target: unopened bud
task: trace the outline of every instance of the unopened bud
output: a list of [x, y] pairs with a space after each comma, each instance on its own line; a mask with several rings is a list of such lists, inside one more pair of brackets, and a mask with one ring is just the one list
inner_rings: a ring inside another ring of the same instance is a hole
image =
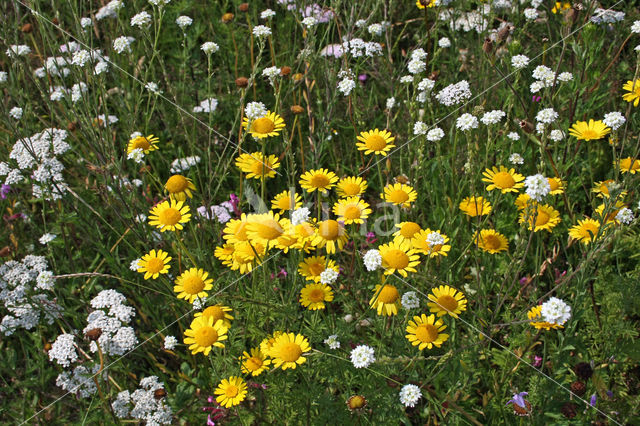
[[28, 23], [26, 23], [21, 27], [21, 31], [24, 33], [31, 33], [33, 29], [32, 24]]
[[234, 14], [232, 13], [226, 13], [222, 15], [222, 22], [227, 23], [233, 20], [234, 16]]
[[238, 10], [242, 12], [247, 12], [249, 9], [249, 4], [247, 3], [243, 3], [238, 6]]
[[304, 108], [302, 106], [298, 105], [292, 105], [290, 109], [293, 114], [301, 114], [304, 112]]
[[248, 85], [248, 79], [245, 77], [240, 77], [235, 80], [235, 83], [238, 88], [246, 88]]

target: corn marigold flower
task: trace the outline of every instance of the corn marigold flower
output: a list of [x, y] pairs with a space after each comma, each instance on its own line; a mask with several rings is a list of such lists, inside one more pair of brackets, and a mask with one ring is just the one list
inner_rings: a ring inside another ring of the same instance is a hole
[[418, 232], [422, 230], [419, 224], [412, 222], [406, 221], [408, 222], [402, 222], [395, 225], [395, 226], [399, 230], [393, 233], [394, 239], [397, 239], [402, 242], [405, 241], [411, 242], [414, 235]]
[[387, 244], [384, 244], [378, 247], [382, 261], [381, 265], [385, 270], [384, 274], [387, 275], [397, 272], [404, 277], [407, 277], [408, 272], [416, 272], [415, 267], [420, 263], [419, 256], [416, 250], [414, 250], [409, 242], [404, 241], [395, 240]]
[[338, 178], [335, 173], [325, 169], [315, 169], [307, 172], [302, 175], [299, 182], [302, 188], [310, 193], [314, 191], [325, 192], [333, 188], [338, 180]]
[[534, 208], [525, 209], [520, 213], [519, 223], [523, 224], [527, 223], [528, 229], [537, 232], [541, 230], [545, 230], [549, 232], [561, 221], [559, 212], [549, 205], [542, 205], [536, 204]]
[[450, 250], [451, 246], [447, 244], [449, 240], [448, 236], [440, 233], [440, 230], [434, 231], [428, 228], [415, 233], [411, 241], [411, 246], [416, 252], [430, 257], [431, 258], [438, 256], [447, 256], [447, 254]]
[[348, 236], [342, 223], [330, 219], [318, 223], [316, 230], [315, 236], [312, 243], [317, 249], [326, 248], [326, 252], [329, 254], [335, 253], [337, 250], [341, 250], [348, 239]]
[[460, 202], [459, 206], [460, 210], [464, 212], [467, 216], [473, 217], [487, 215], [491, 212], [492, 208], [490, 202], [485, 199], [481, 196], [470, 196], [472, 197], [467, 197]]
[[626, 82], [623, 86], [623, 90], [630, 92], [623, 95], [623, 100], [633, 104], [636, 108], [640, 103], [640, 80], [636, 79], [637, 80], [630, 80]]
[[483, 173], [484, 178], [481, 178], [483, 182], [489, 183], [486, 189], [490, 191], [494, 189], [499, 189], [502, 193], [513, 192], [518, 192], [518, 190], [524, 186], [523, 179], [524, 181], [524, 176], [515, 172], [514, 168], [508, 169], [503, 166], [495, 167], [495, 166], [490, 169], [487, 168]]
[[360, 142], [356, 143], [358, 150], [363, 151], [367, 155], [373, 153], [377, 155], [381, 155], [386, 156], [388, 151], [396, 146], [392, 143], [395, 139], [389, 131], [385, 130], [380, 131], [377, 127], [375, 130], [361, 132], [357, 139]]
[[192, 198], [192, 191], [196, 189], [195, 185], [194, 185], [190, 179], [185, 177], [182, 175], [177, 174], [170, 177], [165, 184], [165, 189], [169, 194], [172, 200], [180, 201], [184, 201], [188, 198]]
[[276, 174], [276, 170], [280, 165], [278, 158], [274, 155], [263, 156], [262, 152], [255, 152], [253, 153], [244, 153], [237, 157], [235, 163], [236, 167], [246, 174], [248, 179], [252, 178], [259, 179], [273, 178]]
[[340, 198], [346, 198], [351, 197], [360, 196], [365, 193], [368, 186], [367, 181], [360, 177], [344, 177], [339, 180], [336, 186], [336, 192]]
[[605, 208], [606, 208], [605, 203], [601, 203], [595, 210], [595, 213], [600, 217], [607, 223], [612, 222], [618, 224], [617, 216], [620, 210], [627, 207], [625, 203], [620, 200], [616, 200], [615, 204], [614, 206], [610, 206], [606, 216], [606, 218], [604, 214]]
[[564, 191], [565, 184], [561, 179], [557, 177], [552, 177], [554, 178], [548, 177], [550, 178], [547, 178], [549, 184], [549, 188], [550, 188], [549, 194], [554, 195], [562, 194]]
[[170, 200], [172, 202], [166, 201], [162, 202], [155, 206], [150, 210], [149, 221], [149, 225], [158, 227], [161, 232], [181, 230], [183, 229], [183, 224], [189, 222], [191, 216], [189, 206], [184, 205], [183, 201]]
[[496, 254], [502, 251], [508, 250], [508, 241], [504, 235], [492, 229], [482, 229], [474, 235], [474, 240], [477, 246], [484, 251], [492, 254]]
[[281, 116], [274, 112], [268, 111], [264, 116], [254, 119], [249, 122], [249, 118], [245, 117], [242, 124], [244, 129], [250, 133], [254, 138], [261, 139], [273, 136], [278, 136], [281, 130], [285, 128], [285, 123]]
[[216, 402], [225, 408], [229, 408], [240, 404], [246, 398], [247, 392], [247, 386], [245, 382], [241, 377], [232, 376], [227, 379], [223, 379], [214, 392], [215, 395], [219, 395], [216, 398]]
[[569, 236], [574, 239], [579, 241], [586, 245], [594, 241], [598, 236], [600, 228], [600, 223], [594, 219], [586, 218], [586, 219], [578, 221], [578, 224], [569, 229]]
[[620, 160], [619, 165], [614, 161], [614, 166], [618, 166], [622, 173], [629, 173], [634, 174], [640, 171], [640, 160], [630, 157], [628, 157]]
[[406, 329], [407, 335], [405, 336], [410, 343], [414, 346], [418, 346], [418, 350], [431, 349], [434, 347], [440, 347], [449, 337], [447, 333], [442, 333], [446, 328], [446, 326], [441, 319], [435, 319], [435, 315], [428, 315], [423, 314], [420, 316], [414, 316], [413, 319], [408, 322]]
[[143, 151], [145, 155], [150, 152], [158, 149], [157, 143], [159, 142], [159, 138], [152, 135], [145, 136], [137, 136], [131, 139], [130, 140], [127, 147], [127, 154], [129, 154], [134, 150], [139, 148]]
[[356, 196], [338, 200], [333, 207], [333, 213], [338, 217], [338, 221], [342, 221], [345, 225], [353, 224], [362, 224], [372, 212], [368, 203]]
[[310, 310], [320, 310], [325, 309], [325, 302], [331, 302], [334, 298], [333, 291], [328, 285], [321, 283], [309, 283], [300, 291], [300, 304]]
[[184, 332], [185, 337], [184, 342], [188, 346], [193, 355], [202, 352], [206, 357], [213, 347], [224, 348], [224, 343], [221, 342], [228, 338], [227, 334], [228, 328], [225, 327], [222, 320], [214, 321], [214, 317], [203, 317], [194, 318], [189, 329]]
[[365, 397], [361, 395], [352, 395], [347, 399], [346, 404], [349, 411], [353, 413], [360, 412], [367, 406], [367, 401]]
[[571, 8], [571, 3], [567, 2], [555, 2], [555, 4], [551, 11], [552, 11], [553, 14], [562, 13]]
[[569, 134], [575, 137], [579, 140], [597, 140], [602, 138], [611, 132], [611, 128], [607, 127], [601, 120], [597, 120], [590, 119], [589, 122], [579, 121], [573, 124], [569, 130]]
[[178, 293], [177, 295], [178, 299], [184, 299], [191, 303], [197, 298], [205, 298], [209, 294], [206, 292], [212, 288], [213, 279], [208, 277], [208, 272], [194, 267], [183, 272], [175, 281], [174, 292]]
[[327, 269], [331, 269], [338, 273], [339, 269], [333, 260], [328, 259], [324, 256], [312, 256], [304, 259], [298, 266], [298, 272], [307, 280], [313, 281], [318, 284], [321, 281], [320, 274]]
[[241, 369], [242, 373], [249, 374], [255, 377], [259, 375], [265, 371], [269, 369], [269, 365], [271, 364], [271, 360], [267, 359], [266, 355], [261, 351], [259, 347], [251, 349], [249, 354], [246, 350], [240, 358], [241, 364]]
[[377, 285], [375, 287], [373, 296], [370, 301], [370, 307], [376, 310], [378, 315], [387, 316], [397, 315], [400, 296], [396, 287], [389, 284]]
[[440, 317], [446, 314], [458, 319], [458, 315], [467, 308], [467, 300], [464, 294], [452, 287], [445, 285], [440, 286], [432, 289], [432, 294], [427, 295], [430, 301], [427, 304], [431, 312], [436, 314]]
[[417, 200], [417, 192], [409, 185], [398, 183], [389, 184], [384, 187], [384, 192], [380, 196], [384, 201], [407, 208], [409, 208], [413, 202]]
[[274, 210], [279, 209], [279, 214], [282, 214], [286, 211], [295, 210], [299, 209], [302, 205], [302, 199], [298, 193], [294, 193], [292, 194], [290, 190], [286, 190], [273, 197], [275, 198], [271, 201], [272, 209]]
[[171, 266], [169, 263], [172, 258], [168, 254], [168, 253], [162, 250], [157, 250], [153, 249], [148, 253], [142, 256], [142, 257], [137, 264], [138, 265], [137, 272], [146, 274], [144, 276], [145, 280], [158, 278], [159, 274], [167, 274]]
[[266, 246], [284, 234], [289, 224], [288, 219], [279, 217], [279, 214], [269, 211], [268, 213], [260, 214], [253, 214], [248, 216], [247, 230], [246, 230], [248, 239], [253, 243], [259, 243]]
[[195, 318], [202, 317], [211, 317], [214, 319], [214, 323], [218, 321], [218, 320], [222, 320], [225, 327], [230, 328], [231, 324], [231, 319], [232, 321], [234, 317], [228, 312], [232, 312], [232, 308], [222, 305], [213, 305], [206, 308], [201, 312], [194, 314]]
[[276, 337], [268, 353], [267, 354], [272, 357], [274, 366], [274, 368], [281, 368], [284, 370], [289, 368], [294, 369], [298, 366], [306, 362], [306, 357], [302, 356], [311, 350], [311, 348], [307, 338], [300, 334], [287, 333], [283, 333]]

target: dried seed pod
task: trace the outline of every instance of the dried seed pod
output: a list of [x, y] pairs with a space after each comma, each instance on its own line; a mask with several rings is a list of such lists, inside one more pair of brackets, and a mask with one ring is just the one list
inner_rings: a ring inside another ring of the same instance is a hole
[[240, 77], [235, 80], [235, 83], [238, 88], [246, 88], [248, 85], [248, 79], [245, 77]]

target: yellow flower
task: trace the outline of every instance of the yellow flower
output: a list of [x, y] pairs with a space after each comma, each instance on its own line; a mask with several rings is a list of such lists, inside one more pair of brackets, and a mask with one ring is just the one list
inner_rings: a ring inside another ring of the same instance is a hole
[[234, 251], [231, 260], [222, 262], [232, 270], [237, 270], [242, 274], [244, 274], [252, 271], [255, 264], [261, 264], [264, 257], [267, 251], [266, 246], [261, 243], [257, 242], [250, 243], [247, 241], [235, 244]]
[[330, 219], [318, 223], [316, 231], [315, 237], [312, 243], [316, 248], [321, 248], [326, 247], [326, 252], [329, 254], [336, 253], [336, 248], [341, 251], [348, 237], [343, 225], [335, 220]]
[[299, 182], [302, 188], [311, 193], [312, 192], [317, 190], [320, 192], [325, 192], [332, 188], [338, 180], [338, 178], [335, 173], [331, 172], [326, 169], [315, 169], [307, 172], [302, 175]]
[[300, 304], [310, 310], [320, 310], [325, 309], [325, 302], [333, 301], [334, 297], [332, 290], [328, 285], [320, 283], [309, 283], [300, 292]]
[[339, 200], [333, 205], [333, 213], [338, 217], [338, 221], [341, 221], [348, 225], [353, 223], [358, 224], [362, 224], [372, 212], [367, 203], [358, 197], [355, 196]]
[[537, 329], [547, 329], [545, 330], [563, 328], [563, 326], [558, 324], [545, 322], [546, 321], [537, 321], [542, 319], [541, 310], [542, 306], [540, 305], [532, 308], [528, 311], [527, 316], [530, 321], [530, 325], [531, 325]]
[[629, 103], [633, 102], [634, 107], [638, 106], [640, 102], [640, 80], [632, 80], [634, 81], [629, 80], [623, 85], [623, 90], [630, 92], [623, 95], [623, 99]]
[[263, 372], [269, 369], [269, 365], [271, 364], [271, 360], [267, 359], [265, 354], [258, 347], [250, 349], [250, 354], [245, 351], [240, 358], [241, 364], [241, 369], [242, 373], [249, 374], [255, 377], [259, 375]]
[[385, 130], [380, 131], [376, 128], [375, 130], [361, 132], [357, 138], [360, 142], [356, 143], [358, 150], [363, 151], [367, 155], [371, 153], [386, 156], [388, 151], [396, 146], [392, 143], [396, 137], [392, 137], [391, 133]]
[[416, 0], [416, 6], [420, 9], [425, 9], [425, 7], [426, 7], [430, 8], [435, 7], [436, 3], [437, 0]]
[[[427, 255], [431, 258], [438, 256], [447, 256], [447, 253], [450, 251], [451, 247], [448, 243], [450, 239], [445, 234], [441, 234], [440, 230], [434, 231], [428, 228], [420, 231], [414, 235], [411, 241], [412, 247], [419, 253]], [[445, 243], [436, 243], [432, 246], [428, 240], [431, 233], [437, 233]]]
[[149, 223], [151, 226], [155, 226], [160, 229], [161, 232], [170, 231], [183, 230], [183, 224], [186, 223], [190, 220], [191, 216], [189, 207], [182, 201], [170, 200], [172, 201], [164, 201], [156, 205], [150, 210]]
[[406, 328], [407, 335], [406, 336], [407, 340], [414, 346], [418, 346], [418, 350], [423, 350], [426, 348], [431, 349], [434, 347], [439, 347], [449, 338], [448, 334], [441, 332], [446, 329], [446, 326], [441, 319], [436, 320], [434, 315], [430, 315], [427, 317], [424, 313], [420, 316], [414, 316], [412, 321], [411, 319]]
[[608, 179], [608, 180], [596, 182], [593, 184], [595, 185], [593, 189], [592, 188], [592, 192], [596, 193], [598, 197], [605, 198], [609, 198], [610, 195], [608, 186], [613, 183], [614, 183], [614, 180], [610, 179]]
[[519, 194], [514, 203], [518, 210], [523, 210], [530, 206], [535, 206], [538, 204], [535, 200], [531, 200], [530, 196], [528, 194], [524, 193], [523, 194]]
[[192, 198], [192, 190], [197, 189], [190, 179], [178, 174], [170, 177], [165, 184], [165, 189], [169, 194], [171, 199], [179, 201], [184, 201], [188, 198]]
[[208, 277], [208, 273], [202, 269], [199, 269], [194, 267], [183, 272], [175, 281], [174, 292], [178, 293], [177, 297], [180, 299], [184, 299], [191, 303], [193, 303], [196, 298], [206, 298], [208, 294], [207, 291], [212, 288], [213, 279]]
[[248, 217], [244, 212], [239, 219], [232, 219], [228, 221], [223, 230], [223, 237], [227, 242], [231, 244], [235, 244], [240, 242], [244, 242], [248, 240], [247, 231], [248, 221]]
[[258, 243], [266, 245], [282, 236], [289, 223], [288, 219], [284, 218], [280, 219], [279, 215], [269, 211], [268, 213], [258, 214], [252, 214], [247, 217], [247, 237], [253, 243]]
[[222, 305], [213, 305], [206, 308], [201, 312], [196, 313], [195, 316], [196, 318], [201, 317], [212, 317], [215, 324], [218, 320], [222, 320], [225, 327], [230, 328], [231, 324], [231, 321], [234, 317], [227, 312], [232, 312], [232, 309], [230, 307]]
[[460, 202], [459, 206], [460, 210], [464, 212], [467, 216], [473, 217], [487, 215], [491, 212], [492, 208], [490, 202], [485, 200], [482, 196], [470, 196], [472, 197], [467, 197]]
[[572, 125], [568, 132], [579, 140], [597, 140], [602, 138], [611, 132], [611, 128], [607, 127], [601, 120], [597, 120], [590, 119], [588, 123], [583, 121], [578, 121]]
[[407, 277], [407, 272], [416, 272], [415, 267], [420, 263], [419, 256], [408, 241], [401, 242], [396, 240], [378, 247], [378, 250], [382, 259], [382, 266], [385, 270], [384, 274], [387, 275], [397, 272], [404, 277]]
[[284, 334], [282, 331], [275, 331], [273, 334], [268, 337], [262, 340], [260, 344], [260, 351], [267, 356], [268, 356], [272, 357], [271, 350], [273, 347], [273, 345], [278, 337]]
[[485, 188], [489, 191], [495, 189], [499, 189], [502, 193], [513, 192], [518, 192], [518, 189], [524, 187], [524, 176], [515, 172], [514, 168], [508, 169], [504, 166], [494, 167], [491, 169], [486, 169], [483, 173], [484, 177], [481, 181], [491, 184]]
[[396, 287], [392, 285], [387, 284], [385, 285], [376, 285], [372, 299], [370, 301], [370, 307], [377, 310], [377, 315], [388, 316], [397, 315], [400, 296]]
[[139, 136], [134, 138], [129, 141], [127, 148], [127, 154], [130, 154], [133, 150], [138, 149], [142, 149], [145, 154], [158, 149], [157, 142], [158, 144], [159, 139], [158, 137], [154, 137], [154, 135], [145, 136]]
[[299, 209], [302, 205], [302, 199], [298, 193], [291, 194], [290, 190], [286, 190], [275, 196], [271, 202], [273, 210], [280, 209], [279, 213], [282, 214], [286, 211], [294, 210]]
[[[628, 157], [620, 160], [619, 168], [622, 173], [629, 173], [634, 174], [640, 170], [640, 160]], [[617, 165], [614, 161], [614, 166]]]
[[276, 174], [275, 169], [279, 168], [280, 164], [278, 158], [274, 155], [263, 156], [262, 152], [256, 152], [252, 153], [244, 153], [237, 157], [235, 163], [236, 167], [246, 174], [248, 179], [252, 178], [259, 179], [273, 178]]
[[442, 285], [432, 289], [432, 294], [428, 295], [428, 299], [432, 301], [427, 303], [431, 312], [437, 314], [438, 318], [447, 314], [458, 319], [458, 315], [467, 308], [467, 300], [464, 294], [456, 289], [446, 285]]
[[564, 14], [566, 10], [571, 8], [571, 4], [568, 2], [555, 2], [555, 6], [552, 9], [552, 13], [556, 14], [559, 12]]
[[311, 350], [309, 343], [307, 338], [299, 334], [295, 335], [292, 333], [282, 333], [274, 341], [268, 354], [272, 357], [275, 368], [282, 368], [283, 371], [288, 368], [295, 369], [299, 365], [305, 363], [307, 358], [302, 355]]
[[[252, 121], [248, 131], [254, 138], [261, 139], [272, 136], [278, 136], [280, 132], [285, 126], [284, 120], [277, 114], [268, 110], [267, 113], [264, 117], [257, 118]], [[246, 132], [249, 124], [249, 119], [244, 116], [242, 125]]]
[[417, 197], [417, 193], [411, 186], [404, 184], [398, 183], [393, 184], [389, 184], [384, 187], [384, 193], [380, 194], [381, 199], [387, 202], [407, 208], [410, 207], [412, 202], [416, 201]]
[[233, 245], [225, 243], [222, 247], [219, 246], [215, 248], [214, 255], [217, 258], [222, 262], [224, 262], [232, 259], [233, 253], [234, 253], [234, 249]]
[[482, 250], [491, 254], [495, 254], [503, 251], [508, 250], [508, 241], [504, 235], [492, 229], [484, 229], [474, 235], [474, 240], [479, 248], [483, 249]]
[[367, 181], [360, 177], [344, 177], [338, 181], [336, 187], [336, 191], [339, 197], [343, 198], [363, 195], [368, 186]]
[[400, 229], [393, 234], [394, 238], [395, 236], [394, 240], [397, 239], [402, 242], [402, 241], [406, 241], [411, 242], [413, 236], [421, 230], [420, 225], [414, 222], [406, 222], [402, 222], [395, 225], [396, 228]]
[[598, 221], [588, 218], [578, 221], [578, 224], [569, 229], [569, 236], [574, 239], [580, 241], [586, 245], [596, 240], [600, 227], [600, 223]]
[[549, 205], [536, 205], [537, 208], [531, 208], [525, 209], [520, 213], [519, 223], [523, 224], [526, 222], [529, 230], [533, 229], [535, 233], [541, 230], [550, 231], [561, 221], [559, 212]]
[[169, 262], [170, 262], [172, 258], [168, 256], [168, 253], [162, 250], [151, 250], [149, 253], [144, 255], [138, 262], [138, 267], [137, 272], [144, 273], [144, 279], [147, 280], [150, 278], [155, 279], [161, 274], [167, 274], [170, 268]]
[[246, 398], [247, 390], [247, 386], [245, 382], [241, 377], [232, 376], [227, 379], [223, 379], [213, 393], [217, 395], [216, 400], [217, 403], [226, 408], [238, 405]]
[[332, 269], [339, 274], [339, 268], [332, 259], [327, 260], [325, 256], [312, 256], [304, 259], [298, 266], [298, 272], [308, 280], [318, 283], [320, 282], [320, 274], [327, 269]]
[[207, 356], [213, 347], [224, 348], [224, 344], [222, 342], [228, 338], [227, 334], [228, 328], [225, 327], [222, 320], [214, 321], [213, 317], [207, 317], [201, 316], [193, 320], [189, 329], [184, 332], [185, 336], [184, 343], [191, 346], [188, 347], [194, 355], [200, 352]]
[[564, 191], [564, 182], [559, 178], [555, 177], [553, 178], [547, 178], [548, 181], [550, 186], [550, 190], [549, 194], [554, 195], [562, 194]]
[[622, 200], [617, 200], [614, 206], [610, 207], [605, 219], [604, 216], [605, 204], [603, 203], [598, 206], [595, 210], [599, 217], [604, 218], [606, 223], [612, 222], [619, 225], [619, 221], [616, 218], [619, 211], [623, 208], [628, 207]]

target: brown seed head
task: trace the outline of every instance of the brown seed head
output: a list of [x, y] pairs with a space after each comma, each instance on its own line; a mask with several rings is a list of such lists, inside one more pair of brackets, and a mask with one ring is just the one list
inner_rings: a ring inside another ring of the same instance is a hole
[[301, 114], [304, 112], [304, 108], [302, 106], [298, 105], [292, 105], [290, 109], [293, 114]]
[[31, 33], [33, 29], [32, 24], [28, 23], [26, 23], [21, 27], [21, 31], [24, 33]]
[[232, 13], [226, 13], [222, 15], [222, 22], [227, 23], [233, 20], [234, 16], [234, 14]]
[[10, 256], [11, 252], [11, 250], [9, 246], [6, 246], [1, 249], [0, 250], [0, 257], [6, 257]]
[[282, 76], [286, 76], [290, 75], [291, 71], [291, 67], [287, 66], [283, 66], [280, 70], [280, 75]]
[[249, 9], [249, 4], [247, 3], [243, 3], [238, 6], [238, 10], [242, 12], [247, 12]]
[[567, 402], [562, 406], [561, 411], [564, 416], [569, 419], [574, 418], [577, 414], [577, 405], [571, 402]]
[[167, 394], [165, 390], [166, 389], [161, 388], [154, 390], [154, 398], [157, 400], [159, 400], [165, 397]]
[[579, 396], [583, 396], [584, 395], [586, 391], [586, 384], [580, 381], [576, 381], [571, 384], [570, 388], [572, 392]]
[[235, 83], [238, 88], [246, 88], [248, 85], [248, 79], [245, 77], [240, 77], [235, 80]]
[[521, 128], [524, 132], [529, 134], [533, 133], [533, 132], [535, 128], [533, 124], [525, 120], [521, 120], [519, 124]]

